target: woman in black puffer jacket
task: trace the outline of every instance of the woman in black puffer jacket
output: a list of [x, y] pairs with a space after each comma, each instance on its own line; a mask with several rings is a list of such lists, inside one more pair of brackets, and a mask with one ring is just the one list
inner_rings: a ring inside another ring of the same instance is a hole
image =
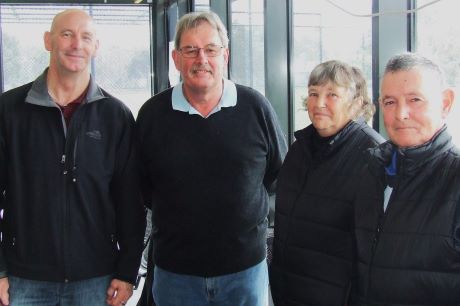
[[295, 133], [296, 140], [289, 150], [278, 178], [275, 217], [275, 232], [273, 258], [270, 270], [270, 282], [273, 299], [276, 306], [310, 305], [315, 306], [342, 306], [347, 304], [351, 281], [353, 258], [353, 211], [351, 203], [356, 191], [356, 178], [363, 163], [363, 154], [366, 149], [374, 147], [383, 142], [383, 138], [366, 123], [372, 116], [375, 108], [368, 97], [366, 83], [359, 69], [338, 61], [329, 61], [319, 65], [311, 72], [308, 85], [307, 111], [312, 124]]

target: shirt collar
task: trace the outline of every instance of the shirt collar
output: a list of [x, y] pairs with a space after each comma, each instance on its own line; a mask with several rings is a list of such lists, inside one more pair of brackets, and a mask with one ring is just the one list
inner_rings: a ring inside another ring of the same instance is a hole
[[[231, 81], [227, 79], [223, 79], [223, 93], [221, 98], [219, 102], [216, 106], [210, 113], [208, 117], [213, 114], [221, 110], [222, 107], [231, 107], [235, 106], [237, 102], [237, 98], [236, 85]], [[173, 88], [172, 97], [172, 108], [177, 111], [187, 112], [191, 115], [195, 114], [202, 116], [186, 99], [183, 93], [183, 81]]]

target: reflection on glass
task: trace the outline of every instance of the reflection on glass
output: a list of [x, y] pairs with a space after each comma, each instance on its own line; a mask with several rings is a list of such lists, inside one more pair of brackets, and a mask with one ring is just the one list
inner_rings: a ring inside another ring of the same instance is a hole
[[[348, 14], [324, 0], [293, 0], [293, 50], [294, 54], [293, 65], [295, 87], [294, 118], [294, 129], [299, 130], [310, 124], [304, 105], [304, 100], [307, 94], [307, 83], [310, 72], [317, 65], [322, 62], [333, 59], [343, 61], [361, 69], [366, 77], [369, 88], [369, 93], [372, 93], [372, 64], [371, 17], [355, 17]], [[372, 10], [372, 1], [364, 0], [347, 1], [343, 0], [333, 2], [343, 8], [356, 14], [370, 14]]]
[[230, 78], [235, 82], [252, 87], [263, 93], [265, 92], [264, 51], [264, 19], [263, 0], [236, 0], [231, 2], [232, 20], [232, 24], [230, 36], [230, 40], [231, 50], [230, 54], [231, 68], [231, 74]]
[[139, 108], [151, 95], [150, 40], [149, 13], [148, 6], [141, 5], [129, 6], [82, 6], [40, 5], [1, 5], [1, 11], [2, 43], [4, 91], [34, 80], [48, 65], [49, 55], [44, 47], [43, 38], [44, 32], [49, 30], [51, 22], [55, 14], [70, 7], [84, 9], [93, 17], [98, 26], [98, 37], [100, 41], [100, 48], [92, 67], [92, 73], [100, 86], [127, 104], [135, 116]]
[[[424, 55], [433, 60], [442, 67], [445, 73], [447, 81], [457, 92], [457, 98], [460, 85], [460, 63], [459, 59], [460, 49], [460, 23], [456, 22], [460, 8], [460, 2], [456, 0], [445, 0], [437, 2], [422, 9], [417, 12], [416, 39], [416, 51]], [[460, 106], [455, 102], [453, 108], [448, 120], [449, 130], [453, 137], [455, 143], [460, 146], [460, 114]], [[433, 1], [419, 0], [417, 2], [418, 7]]]

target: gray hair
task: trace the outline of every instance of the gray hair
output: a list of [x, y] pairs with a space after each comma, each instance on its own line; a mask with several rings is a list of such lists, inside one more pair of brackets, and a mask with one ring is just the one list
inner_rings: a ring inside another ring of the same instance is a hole
[[176, 26], [175, 43], [175, 48], [177, 51], [180, 47], [181, 35], [186, 31], [198, 27], [201, 23], [206, 22], [210, 24], [213, 28], [217, 30], [219, 36], [222, 43], [223, 47], [228, 48], [229, 38], [225, 27], [218, 15], [213, 12], [209, 11], [204, 11], [200, 12], [193, 12], [183, 15]]
[[353, 120], [360, 116], [364, 117], [365, 120], [369, 120], [375, 112], [375, 107], [368, 94], [366, 81], [360, 69], [356, 67], [353, 67], [343, 62], [335, 60], [331, 60], [322, 63], [316, 66], [310, 74], [308, 83], [308, 87], [319, 85], [324, 85], [329, 82], [333, 83], [337, 86], [342, 87], [347, 89], [350, 95], [351, 103], [355, 103], [360, 98], [362, 98], [362, 104], [361, 108], [351, 115]]
[[440, 66], [431, 60], [419, 54], [407, 52], [407, 53], [398, 54], [389, 59], [385, 68], [384, 74], [396, 72], [401, 71], [406, 71], [414, 69], [420, 69], [429, 72], [433, 73], [439, 81], [439, 85], [443, 88], [447, 88], [447, 85], [444, 73]]

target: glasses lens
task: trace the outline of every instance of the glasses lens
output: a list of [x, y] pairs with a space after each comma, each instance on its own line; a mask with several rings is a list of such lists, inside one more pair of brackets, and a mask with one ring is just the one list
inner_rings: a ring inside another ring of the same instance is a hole
[[209, 45], [203, 50], [205, 50], [205, 54], [209, 57], [214, 57], [220, 55], [221, 47], [219, 46], [213, 45]]
[[181, 52], [184, 57], [192, 58], [197, 56], [199, 52], [199, 50], [198, 48], [190, 47], [183, 47], [185, 48], [181, 48]]
[[209, 45], [203, 48], [191, 47], [184, 47], [180, 49], [179, 49], [183, 56], [187, 58], [194, 58], [198, 56], [201, 49], [203, 50], [206, 56], [211, 57], [215, 57], [220, 55], [221, 54], [221, 50], [223, 47], [216, 45]]

